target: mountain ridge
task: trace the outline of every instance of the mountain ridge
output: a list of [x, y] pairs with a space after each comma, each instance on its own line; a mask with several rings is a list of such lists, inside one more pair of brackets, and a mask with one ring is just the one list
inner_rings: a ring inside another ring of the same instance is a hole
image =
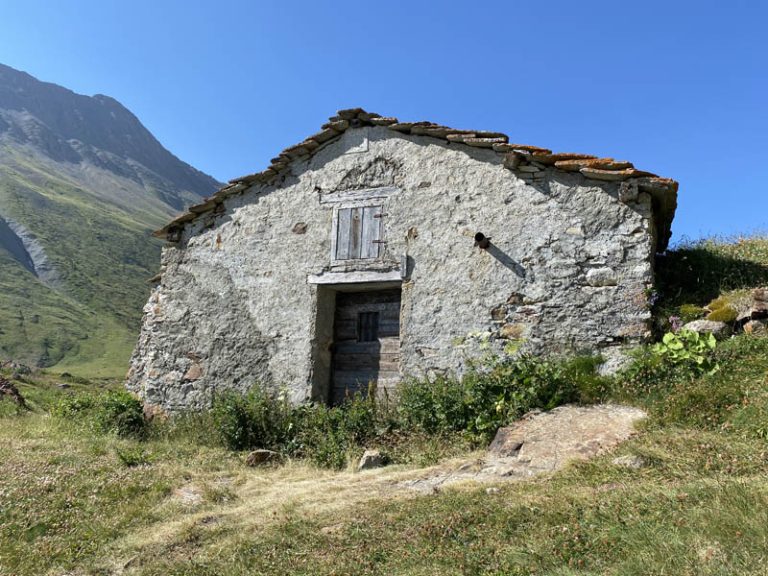
[[[129, 167], [128, 159], [133, 160], [161, 178], [172, 181], [179, 188], [203, 197], [221, 185], [216, 180], [183, 162], [165, 148], [143, 125], [137, 117], [114, 98], [101, 94], [85, 96], [55, 84], [40, 81], [28, 74], [0, 64], [0, 134], [8, 136], [22, 144], [28, 142], [45, 151], [54, 160], [75, 163], [86, 161], [130, 177], [138, 182], [143, 180], [134, 167]], [[184, 208], [184, 197], [167, 196], [162, 199], [177, 210]], [[115, 163], [115, 158], [122, 159], [126, 164]], [[195, 198], [187, 197], [187, 204]]]

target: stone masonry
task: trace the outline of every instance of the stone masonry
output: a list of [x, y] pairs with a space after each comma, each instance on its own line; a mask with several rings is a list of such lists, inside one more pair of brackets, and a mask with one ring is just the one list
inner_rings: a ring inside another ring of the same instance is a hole
[[[455, 130], [428, 123], [402, 123], [357, 109], [342, 111], [317, 134], [278, 156], [266, 171], [237, 180], [157, 233], [169, 241], [163, 251], [161, 277], [145, 308], [141, 333], [131, 363], [126, 385], [148, 403], [170, 412], [207, 407], [216, 391], [265, 385], [286, 391], [294, 401], [327, 400], [333, 341], [333, 294], [339, 289], [400, 286], [399, 373], [406, 377], [462, 372], [469, 359], [485, 352], [524, 351], [551, 354], [609, 350], [643, 341], [649, 334], [649, 295], [653, 280], [653, 255], [667, 246], [678, 184], [635, 169], [629, 163], [512, 144], [500, 133]], [[334, 261], [331, 254], [338, 208], [356, 203], [376, 205], [382, 222], [379, 257], [364, 261]], [[491, 239], [486, 249], [475, 244], [478, 231]]]

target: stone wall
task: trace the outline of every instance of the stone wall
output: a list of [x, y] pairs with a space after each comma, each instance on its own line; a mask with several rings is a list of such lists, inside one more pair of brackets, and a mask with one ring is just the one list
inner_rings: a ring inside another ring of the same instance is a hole
[[[162, 278], [145, 308], [143, 327], [128, 377], [128, 387], [149, 402], [171, 411], [208, 406], [213, 391], [228, 388], [246, 389], [258, 381], [286, 389], [294, 400], [323, 396], [324, 354], [331, 342], [321, 301], [328, 296], [307, 278], [331, 273], [332, 197], [370, 188], [389, 187], [397, 190], [383, 201], [385, 246], [383, 261], [367, 266], [380, 272], [402, 270], [401, 363], [404, 376], [463, 370], [467, 359], [488, 349], [502, 351], [509, 342], [536, 353], [565, 353], [641, 341], [647, 334], [650, 314], [646, 297], [652, 281], [652, 258], [655, 246], [651, 196], [630, 183], [588, 180], [581, 174], [543, 166], [506, 166], [495, 151], [372, 127], [350, 129], [308, 158], [291, 163], [290, 171], [270, 184], [257, 183], [186, 225], [178, 242], [163, 249]], [[478, 230], [492, 239], [486, 251], [473, 245]]]

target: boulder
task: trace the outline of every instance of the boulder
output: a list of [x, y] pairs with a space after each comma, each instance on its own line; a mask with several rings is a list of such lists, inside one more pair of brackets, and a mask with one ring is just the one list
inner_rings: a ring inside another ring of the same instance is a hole
[[703, 320], [695, 320], [684, 325], [682, 329], [702, 333], [712, 333], [716, 338], [721, 339], [728, 337], [731, 333], [731, 327], [726, 323], [721, 321]]
[[7, 396], [21, 408], [28, 409], [27, 405], [24, 398], [14, 384], [0, 375], [0, 397]]
[[757, 320], [768, 319], [768, 288], [757, 288], [752, 291], [752, 299], [748, 310], [744, 316], [743, 320]]
[[745, 324], [743, 328], [745, 333], [753, 335], [760, 335], [768, 333], [768, 320], [750, 320]]
[[379, 450], [366, 450], [359, 461], [357, 469], [360, 471], [383, 467], [385, 464], [385, 459]]
[[[605, 453], [636, 434], [635, 425], [646, 416], [645, 412], [635, 407], [605, 404], [592, 406], [562, 406], [547, 412], [533, 411], [509, 426], [500, 428], [486, 455], [479, 459], [473, 459], [451, 469], [427, 476], [398, 482], [400, 487], [431, 494], [450, 484], [469, 481], [490, 482], [514, 481], [556, 471], [574, 461], [582, 461]], [[635, 468], [646, 465], [646, 461], [635, 460], [635, 456], [616, 458], [615, 464]], [[487, 493], [497, 493], [494, 488]]]
[[533, 473], [558, 470], [570, 460], [584, 460], [605, 452], [635, 434], [634, 425], [646, 416], [641, 409], [618, 405], [598, 405], [587, 407], [563, 406], [548, 412], [533, 411], [511, 426], [499, 429], [489, 449], [489, 458], [509, 465], [513, 474], [529, 475]]
[[245, 460], [245, 464], [250, 467], [255, 467], [279, 464], [283, 462], [284, 458], [280, 453], [265, 449], [258, 449], [249, 453]]

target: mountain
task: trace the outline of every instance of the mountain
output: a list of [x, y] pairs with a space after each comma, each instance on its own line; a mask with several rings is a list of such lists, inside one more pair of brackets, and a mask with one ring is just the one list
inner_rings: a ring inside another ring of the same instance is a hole
[[214, 192], [221, 184], [185, 163], [166, 150], [129, 110], [112, 98], [101, 95], [84, 97], [58, 85], [42, 82], [25, 73], [0, 64], [0, 358], [93, 375], [116, 375], [123, 370], [133, 345], [143, 305], [150, 287], [146, 280], [157, 272], [160, 244], [149, 233], [190, 204]]

